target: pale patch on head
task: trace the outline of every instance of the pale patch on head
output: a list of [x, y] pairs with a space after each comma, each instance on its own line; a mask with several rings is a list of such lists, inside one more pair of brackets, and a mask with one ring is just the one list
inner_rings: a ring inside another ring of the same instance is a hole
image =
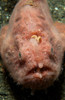
[[39, 68], [43, 68], [43, 63], [40, 63], [38, 64]]

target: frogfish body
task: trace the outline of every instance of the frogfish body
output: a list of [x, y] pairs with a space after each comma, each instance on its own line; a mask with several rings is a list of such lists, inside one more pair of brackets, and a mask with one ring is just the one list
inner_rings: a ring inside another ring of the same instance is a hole
[[61, 67], [63, 56], [64, 51], [64, 47], [61, 36], [60, 32], [58, 31], [54, 25], [54, 24], [50, 15], [48, 5], [46, 0], [20, 0], [15, 7], [9, 21], [9, 24], [5, 26], [1, 29], [0, 38], [0, 53], [3, 60], [4, 65], [5, 63], [5, 68], [7, 69], [11, 76], [17, 84], [23, 85], [24, 87], [34, 89], [34, 90], [39, 89], [43, 89], [48, 87], [53, 84], [53, 83], [58, 77], [61, 71]]

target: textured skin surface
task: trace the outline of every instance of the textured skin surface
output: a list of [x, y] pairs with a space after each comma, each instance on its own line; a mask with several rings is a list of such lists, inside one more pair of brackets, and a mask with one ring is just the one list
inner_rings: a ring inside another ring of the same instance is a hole
[[[41, 89], [49, 87], [58, 77], [61, 71], [61, 67], [63, 55], [63, 48], [60, 35], [53, 24], [53, 22], [50, 16], [49, 9], [48, 11], [48, 6], [46, 0], [24, 0], [26, 1], [20, 0], [18, 4], [16, 6], [12, 14], [10, 19], [9, 24], [6, 29], [6, 25], [1, 31], [0, 44], [1, 49], [0, 47], [1, 56], [5, 65], [7, 70], [8, 70], [11, 76], [17, 83], [22, 85], [27, 88], [36, 89]], [[37, 38], [33, 38], [31, 37], [35, 35]], [[5, 33], [5, 36], [3, 37], [2, 33]], [[39, 35], [40, 37], [40, 39], [38, 39]]]
[[62, 39], [62, 44], [65, 52], [65, 24], [63, 23], [55, 22], [55, 25], [58, 30], [60, 34]]

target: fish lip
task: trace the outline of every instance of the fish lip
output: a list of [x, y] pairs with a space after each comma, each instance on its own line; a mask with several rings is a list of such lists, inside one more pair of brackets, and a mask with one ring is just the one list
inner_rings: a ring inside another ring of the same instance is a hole
[[52, 79], [53, 80], [57, 79], [56, 78], [55, 72], [49, 71], [45, 71], [42, 73], [38, 72], [34, 73], [28, 75], [23, 78], [23, 82], [26, 82], [26, 80], [30, 82], [34, 82], [35, 80], [35, 82], [40, 81], [41, 82], [42, 81], [46, 82], [44, 81], [46, 80], [50, 81]]
[[46, 83], [45, 80], [47, 81], [51, 81], [52, 79], [53, 83], [55, 81], [57, 77], [56, 76], [55, 70], [51, 70], [53, 69], [51, 68], [47, 66], [46, 65], [46, 69], [45, 67], [42, 72], [39, 71], [35, 72], [33, 68], [32, 74], [31, 71], [25, 75], [22, 79], [22, 82], [23, 84], [27, 82], [33, 82], [31, 83], [35, 82], [38, 83], [36, 82], [41, 82]]
[[40, 71], [35, 73], [32, 75], [36, 77], [34, 78], [38, 78], [41, 79], [50, 77], [55, 75], [55, 73], [51, 68], [46, 66], [46, 67], [41, 68], [41, 70], [38, 70]]
[[44, 75], [44, 73], [48, 73], [48, 72], [52, 73], [55, 72], [52, 68], [47, 66], [43, 66], [42, 68], [39, 68], [39, 66], [35, 66], [37, 67], [33, 67], [30, 71], [27, 72], [26, 76], [30, 75], [34, 75], [39, 73], [40, 75]]

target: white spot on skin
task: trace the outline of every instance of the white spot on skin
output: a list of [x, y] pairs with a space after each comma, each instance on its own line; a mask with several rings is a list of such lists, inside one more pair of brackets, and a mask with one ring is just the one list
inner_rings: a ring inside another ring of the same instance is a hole
[[38, 64], [39, 68], [43, 68], [43, 63], [40, 63]]
[[35, 76], [36, 78], [40, 78], [41, 79], [42, 78], [42, 74], [38, 73], [36, 73]]
[[38, 29], [39, 32], [42, 32], [40, 31], [42, 30]]
[[14, 53], [14, 51], [11, 52]]

